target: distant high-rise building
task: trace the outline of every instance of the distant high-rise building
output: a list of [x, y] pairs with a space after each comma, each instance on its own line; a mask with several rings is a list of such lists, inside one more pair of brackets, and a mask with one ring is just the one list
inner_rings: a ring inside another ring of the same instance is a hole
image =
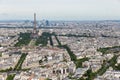
[[42, 20], [40, 26], [41, 27], [45, 27], [50, 26], [50, 24], [48, 20]]
[[47, 19], [45, 23], [46, 23], [46, 26], [50, 26], [49, 21]]

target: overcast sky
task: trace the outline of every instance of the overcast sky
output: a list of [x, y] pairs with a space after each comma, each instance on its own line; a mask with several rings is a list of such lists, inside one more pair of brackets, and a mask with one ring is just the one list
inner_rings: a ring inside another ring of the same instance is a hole
[[109, 20], [120, 19], [120, 0], [0, 0], [0, 20], [24, 20], [28, 19], [32, 20], [34, 12], [36, 12], [38, 21], [39, 20], [41, 19], [56, 20]]

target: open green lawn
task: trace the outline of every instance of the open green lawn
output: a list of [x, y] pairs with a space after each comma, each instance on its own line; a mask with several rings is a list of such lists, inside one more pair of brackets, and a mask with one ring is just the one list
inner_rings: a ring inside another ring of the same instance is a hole
[[35, 46], [36, 40], [34, 39], [32, 39], [29, 44], [29, 46]]
[[16, 48], [17, 46], [20, 47], [18, 46], [28, 45], [31, 40], [31, 33], [20, 33], [19, 36], [18, 41], [15, 45]]
[[42, 33], [42, 34], [36, 41], [35, 45], [37, 46], [41, 44], [41, 46], [46, 46], [48, 43], [48, 39], [50, 35], [50, 33], [47, 33], [46, 32]]

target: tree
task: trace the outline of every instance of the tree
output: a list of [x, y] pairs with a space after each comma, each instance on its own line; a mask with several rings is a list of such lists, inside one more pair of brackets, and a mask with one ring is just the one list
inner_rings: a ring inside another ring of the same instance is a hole
[[40, 64], [44, 61], [41, 60], [39, 60], [39, 64]]
[[48, 78], [47, 78], [44, 80], [53, 80]]

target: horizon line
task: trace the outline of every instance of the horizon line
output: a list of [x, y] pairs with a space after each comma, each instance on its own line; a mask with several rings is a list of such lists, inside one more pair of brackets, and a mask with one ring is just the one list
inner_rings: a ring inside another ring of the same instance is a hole
[[[90, 20], [91, 19], [86, 20], [88, 19], [82, 20], [74, 20], [70, 19], [72, 20], [68, 20], [56, 19], [58, 20], [52, 19], [53, 20], [49, 19], [41, 19], [36, 21], [40, 21], [44, 20], [53, 21], [120, 21], [120, 19], [98, 19], [94, 20], [92, 19]], [[35, 21], [31, 19], [30, 20], [26, 19], [13, 19], [15, 20], [11, 19], [9, 20], [0, 20], [1, 21]]]

